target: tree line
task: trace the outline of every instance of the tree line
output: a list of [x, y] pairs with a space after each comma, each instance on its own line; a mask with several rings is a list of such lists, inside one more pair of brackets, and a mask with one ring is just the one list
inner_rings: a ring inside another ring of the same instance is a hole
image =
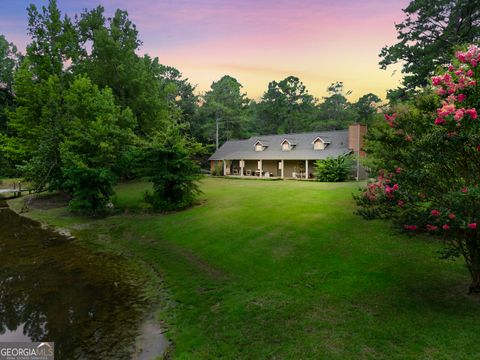
[[357, 122], [365, 124], [371, 124], [377, 115], [381, 100], [378, 96], [370, 93], [362, 96], [354, 103], [349, 102], [347, 96], [352, 92], [346, 91], [343, 82], [332, 83], [327, 89], [327, 95], [320, 101], [309, 93], [306, 87], [298, 77], [289, 76], [280, 81], [273, 81], [268, 84], [268, 88], [258, 101], [250, 100], [242, 90], [242, 85], [233, 77], [227, 75], [212, 84], [211, 89], [201, 97], [201, 103], [190, 124], [192, 135], [204, 144], [214, 144], [218, 124], [220, 144], [230, 139], [240, 139], [255, 135], [275, 134], [344, 129], [350, 124]]
[[380, 100], [375, 94], [367, 94], [354, 103], [349, 102], [342, 82], [337, 82], [328, 87], [328, 94], [321, 102], [310, 94], [298, 77], [290, 76], [280, 81], [272, 81], [259, 101], [248, 99], [237, 79], [227, 75], [214, 82], [205, 94], [197, 96], [195, 87], [178, 69], [160, 63], [158, 58], [137, 55], [142, 44], [135, 25], [124, 10], [117, 10], [112, 17], [107, 17], [103, 5], [70, 17], [61, 13], [55, 0], [50, 0], [47, 6], [29, 5], [27, 30], [30, 40], [23, 55], [4, 36], [0, 35], [0, 176], [21, 176], [30, 182], [36, 191], [52, 190], [65, 192], [69, 197], [71, 210], [95, 214], [102, 211], [109, 205], [114, 185], [118, 180], [146, 177], [153, 181], [154, 191], [145, 197], [155, 208], [170, 209], [190, 206], [198, 190], [196, 183], [199, 171], [198, 161], [213, 151], [217, 139], [221, 144], [228, 139], [245, 138], [255, 134], [286, 133], [346, 128], [352, 122], [369, 123], [375, 117]]
[[[195, 181], [198, 176], [198, 166], [193, 158], [203, 147], [190, 137], [186, 121], [196, 100], [191, 87], [176, 69], [160, 64], [157, 58], [136, 55], [141, 43], [136, 28], [125, 11], [117, 10], [111, 18], [106, 17], [102, 5], [71, 18], [61, 14], [55, 0], [51, 1], [40, 9], [33, 5], [28, 6], [28, 33], [31, 40], [23, 55], [2, 36], [0, 42], [0, 175], [21, 176], [30, 182], [36, 191], [48, 190], [63, 191], [70, 199], [70, 208], [75, 211], [92, 214], [102, 213], [109, 204], [114, 185], [118, 180], [144, 176], [154, 183], [154, 192], [146, 197], [154, 205], [165, 208], [181, 208], [190, 204], [196, 191]], [[159, 177], [154, 163], [176, 164], [166, 168], [182, 169]], [[168, 193], [168, 205], [158, 200], [164, 193]]]

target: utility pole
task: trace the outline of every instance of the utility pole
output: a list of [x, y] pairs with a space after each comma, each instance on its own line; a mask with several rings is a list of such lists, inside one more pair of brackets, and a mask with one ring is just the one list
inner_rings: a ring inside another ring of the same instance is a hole
[[360, 123], [357, 123], [357, 127], [358, 136], [357, 140], [358, 146], [358, 151], [356, 165], [356, 181], [359, 181], [360, 165], [360, 154], [361, 148], [360, 143], [361, 139], [360, 135], [361, 127]]
[[216, 150], [218, 150], [219, 146], [219, 119], [220, 121], [219, 115], [217, 110], [215, 119], [216, 121]]

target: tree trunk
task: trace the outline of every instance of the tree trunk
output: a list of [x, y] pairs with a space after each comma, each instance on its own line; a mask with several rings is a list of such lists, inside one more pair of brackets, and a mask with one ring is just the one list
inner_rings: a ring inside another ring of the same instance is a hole
[[469, 252], [470, 261], [469, 268], [471, 276], [472, 282], [469, 288], [469, 294], [476, 294], [480, 293], [480, 249], [477, 243], [476, 235], [467, 240], [467, 245]]
[[469, 294], [479, 294], [480, 292], [480, 272], [476, 272], [478, 273], [472, 273], [472, 282], [470, 286], [469, 287]]

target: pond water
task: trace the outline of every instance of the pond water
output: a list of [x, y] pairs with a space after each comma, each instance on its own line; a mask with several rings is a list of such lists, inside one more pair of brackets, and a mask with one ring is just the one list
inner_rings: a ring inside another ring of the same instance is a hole
[[55, 359], [131, 359], [140, 326], [144, 318], [147, 305], [139, 299], [139, 289], [131, 282], [122, 281], [122, 264], [120, 260], [104, 255], [93, 254], [57, 233], [43, 229], [35, 222], [19, 216], [0, 202], [0, 341], [55, 341]]

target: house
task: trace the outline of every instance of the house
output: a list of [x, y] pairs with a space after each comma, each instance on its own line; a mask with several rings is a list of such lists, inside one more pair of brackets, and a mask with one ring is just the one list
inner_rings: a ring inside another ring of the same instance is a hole
[[[361, 150], [364, 136], [367, 130], [366, 126], [355, 124], [350, 126], [348, 130], [258, 136], [245, 140], [233, 140], [225, 142], [209, 159], [212, 172], [216, 168], [223, 169], [223, 175], [292, 178], [313, 178], [314, 164], [316, 160], [353, 153], [365, 157], [365, 152]], [[365, 176], [364, 171], [361, 171], [361, 177]]]

